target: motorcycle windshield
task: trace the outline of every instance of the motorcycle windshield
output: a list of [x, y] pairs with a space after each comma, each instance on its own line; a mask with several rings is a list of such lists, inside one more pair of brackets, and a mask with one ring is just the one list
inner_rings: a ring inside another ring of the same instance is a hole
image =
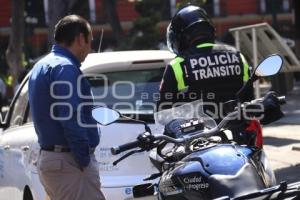
[[192, 102], [184, 104], [180, 106], [164, 110], [154, 113], [154, 117], [156, 126], [164, 126], [168, 124], [170, 122], [175, 119], [186, 119], [186, 120], [194, 118], [202, 119], [204, 123], [204, 127], [208, 128], [209, 129], [215, 128], [217, 125], [214, 119], [208, 116], [208, 115], [204, 113], [203, 104], [202, 100], [197, 100]]

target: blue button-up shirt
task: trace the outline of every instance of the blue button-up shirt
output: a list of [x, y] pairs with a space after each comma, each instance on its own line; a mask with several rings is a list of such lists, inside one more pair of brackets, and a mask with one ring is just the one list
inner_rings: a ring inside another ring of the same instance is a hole
[[42, 148], [48, 148], [57, 145], [61, 145], [69, 147], [80, 165], [84, 167], [88, 165], [90, 160], [89, 152], [90, 148], [95, 148], [99, 143], [99, 136], [95, 121], [92, 119], [91, 112], [93, 105], [90, 83], [84, 78], [80, 78], [82, 74], [79, 60], [68, 50], [58, 45], [54, 45], [51, 52], [37, 63], [35, 65], [31, 73], [29, 80], [29, 101], [35, 129], [38, 136], [38, 142]]

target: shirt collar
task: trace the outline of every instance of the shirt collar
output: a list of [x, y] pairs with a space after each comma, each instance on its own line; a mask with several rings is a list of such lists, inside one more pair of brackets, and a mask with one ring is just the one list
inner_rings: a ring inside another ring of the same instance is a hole
[[65, 56], [70, 59], [73, 64], [78, 67], [82, 66], [81, 65], [80, 61], [67, 49], [57, 44], [56, 44], [52, 46], [52, 48], [51, 52], [60, 54]]

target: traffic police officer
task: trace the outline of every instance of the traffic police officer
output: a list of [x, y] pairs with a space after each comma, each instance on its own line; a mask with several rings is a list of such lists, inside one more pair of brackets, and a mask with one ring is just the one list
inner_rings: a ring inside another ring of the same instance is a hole
[[[166, 68], [160, 86], [160, 99], [157, 105], [157, 109], [160, 110], [172, 107], [175, 104], [194, 101], [198, 99], [203, 99], [203, 102], [214, 102], [220, 108], [219, 104], [232, 99], [236, 99], [236, 94], [249, 78], [249, 66], [243, 55], [232, 46], [214, 43], [215, 39], [215, 29], [211, 21], [207, 15], [204, 9], [193, 5], [189, 5], [179, 10], [173, 18], [167, 29], [167, 42], [169, 50], [178, 55], [169, 64]], [[243, 100], [251, 100], [253, 97], [253, 88], [250, 88]], [[211, 116], [217, 113], [217, 119], [221, 111], [216, 112], [213, 108], [217, 108], [214, 106], [206, 106], [210, 112]]]

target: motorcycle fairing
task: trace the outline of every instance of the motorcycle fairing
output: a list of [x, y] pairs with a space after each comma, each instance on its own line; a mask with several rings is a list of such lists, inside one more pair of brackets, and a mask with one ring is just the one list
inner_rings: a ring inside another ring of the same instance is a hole
[[[194, 152], [182, 160], [182, 162], [177, 163], [177, 167], [169, 171], [163, 175], [160, 184], [160, 188], [165, 185], [165, 182], [171, 182], [174, 190], [176, 187], [177, 194], [172, 193], [162, 193], [165, 199], [170, 199], [174, 196], [180, 199], [186, 199], [188, 194], [190, 199], [198, 199], [200, 195], [205, 199], [215, 198], [226, 195], [230, 195], [232, 197], [248, 193], [252, 191], [256, 191], [265, 188], [264, 184], [251, 163], [252, 163], [248, 158], [253, 152], [251, 149], [230, 144], [220, 144], [204, 150], [196, 152]], [[209, 194], [213, 194], [213, 196], [207, 195]]]
[[247, 161], [247, 157], [242, 153], [237, 150], [235, 145], [229, 144], [224, 144], [220, 145], [217, 145], [208, 149], [201, 151], [195, 152], [183, 159], [183, 161], [187, 161], [192, 160], [197, 161], [201, 163], [203, 168], [207, 173], [211, 174], [234, 175], [244, 166]]
[[217, 198], [223, 196], [235, 197], [251, 193], [262, 189], [265, 188], [264, 184], [252, 165], [248, 163], [246, 163], [238, 172], [236, 175], [227, 175], [215, 174], [210, 176], [209, 178], [209, 182], [211, 186], [211, 194], [213, 194], [213, 198]]
[[174, 168], [167, 171], [163, 174], [159, 184], [159, 190], [164, 200], [172, 200], [174, 199], [179, 200], [190, 199], [195, 200], [202, 196], [205, 200], [208, 193], [209, 187], [208, 180], [207, 178], [209, 175], [203, 168], [201, 163], [197, 161], [192, 161], [188, 162], [181, 162]]
[[177, 187], [180, 186], [176, 183], [177, 181], [177, 180], [173, 174], [172, 172], [166, 171], [166, 173], [165, 171], [161, 177], [159, 184], [159, 188], [158, 188], [161, 194], [165, 196], [172, 196], [183, 192], [182, 188], [181, 187]]

